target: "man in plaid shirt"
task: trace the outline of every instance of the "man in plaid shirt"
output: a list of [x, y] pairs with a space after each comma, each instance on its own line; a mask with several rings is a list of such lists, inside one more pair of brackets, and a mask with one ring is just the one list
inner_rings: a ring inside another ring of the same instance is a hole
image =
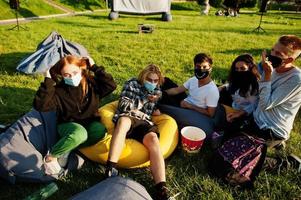
[[121, 93], [117, 110], [113, 118], [113, 122], [115, 123], [115, 128], [112, 137], [108, 159], [105, 172], [107, 177], [118, 176], [118, 170], [116, 169], [117, 163], [121, 154], [126, 138], [132, 138], [142, 143], [148, 149], [150, 160], [150, 167], [155, 183], [155, 187], [157, 190], [157, 195], [155, 199], [164, 200], [169, 199], [168, 191], [166, 186], [165, 167], [164, 159], [160, 148], [159, 139], [159, 132], [157, 126], [151, 122], [151, 115], [160, 115], [160, 111], [156, 108], [157, 102], [161, 96], [160, 86], [162, 85], [164, 79], [160, 70], [161, 69], [154, 65], [149, 65], [140, 72], [138, 79], [134, 78], [126, 82]]
[[138, 79], [134, 78], [133, 78], [128, 81], [125, 84], [121, 93], [119, 102], [117, 110], [113, 118], [113, 122], [116, 123], [120, 116], [128, 116], [139, 119], [140, 120], [144, 120], [148, 122], [149, 124], [153, 125], [153, 122], [151, 120], [151, 116], [156, 109], [156, 103], [158, 102], [149, 101], [148, 97], [153, 96], [157, 96], [154, 98], [160, 98], [162, 94], [162, 93], [159, 88], [156, 88], [152, 91], [151, 92], [147, 90], [144, 86], [139, 83]]

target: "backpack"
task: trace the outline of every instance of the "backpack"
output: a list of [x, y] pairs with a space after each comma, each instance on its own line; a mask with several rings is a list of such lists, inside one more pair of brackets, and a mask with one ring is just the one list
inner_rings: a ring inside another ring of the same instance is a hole
[[227, 183], [234, 186], [240, 186], [246, 188], [253, 188], [253, 183], [258, 175], [263, 165], [266, 155], [267, 150], [267, 146], [264, 141], [265, 140], [246, 135], [241, 135], [229, 139], [221, 146], [214, 152], [212, 159], [209, 166], [212, 174], [223, 179]]

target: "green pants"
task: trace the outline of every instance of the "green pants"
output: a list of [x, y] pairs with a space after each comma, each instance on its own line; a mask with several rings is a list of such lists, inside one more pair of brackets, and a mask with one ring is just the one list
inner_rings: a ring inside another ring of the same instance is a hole
[[83, 147], [90, 146], [96, 143], [102, 139], [105, 136], [106, 130], [105, 126], [99, 122], [95, 121], [86, 126], [85, 127], [77, 123], [72, 122], [64, 123], [58, 125], [58, 133], [61, 137], [59, 141], [53, 146], [51, 151], [50, 154], [55, 157], [60, 157], [60, 156], [69, 152], [78, 147]]

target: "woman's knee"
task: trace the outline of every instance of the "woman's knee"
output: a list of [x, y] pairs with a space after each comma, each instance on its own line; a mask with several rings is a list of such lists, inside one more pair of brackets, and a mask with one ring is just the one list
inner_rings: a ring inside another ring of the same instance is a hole
[[148, 148], [154, 148], [159, 147], [159, 140], [157, 134], [158, 133], [153, 132], [149, 132], [151, 133], [146, 134], [143, 139], [143, 144]]

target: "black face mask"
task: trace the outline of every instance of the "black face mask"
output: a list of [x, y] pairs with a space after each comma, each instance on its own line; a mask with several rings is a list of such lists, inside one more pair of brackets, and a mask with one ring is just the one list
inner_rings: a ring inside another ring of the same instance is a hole
[[282, 63], [282, 59], [280, 57], [271, 55], [272, 54], [268, 54], [267, 57], [266, 57], [268, 61], [270, 61], [273, 67], [274, 68], [278, 68]]
[[242, 84], [247, 81], [248, 81], [249, 77], [254, 76], [252, 72], [250, 71], [234, 71], [233, 75], [233, 79], [236, 83], [241, 84]]
[[210, 72], [210, 70], [204, 70], [196, 68], [195, 67], [194, 71], [196, 78], [199, 80], [206, 78], [209, 74]]
[[[257, 82], [257, 77], [250, 71], [234, 71], [234, 73], [232, 75], [231, 89], [231, 93], [235, 93], [238, 88], [240, 91], [240, 95], [243, 96], [245, 95], [248, 90], [249, 92], [250, 86], [256, 89], [254, 86]], [[242, 92], [243, 94], [243, 95], [241, 94]]]

